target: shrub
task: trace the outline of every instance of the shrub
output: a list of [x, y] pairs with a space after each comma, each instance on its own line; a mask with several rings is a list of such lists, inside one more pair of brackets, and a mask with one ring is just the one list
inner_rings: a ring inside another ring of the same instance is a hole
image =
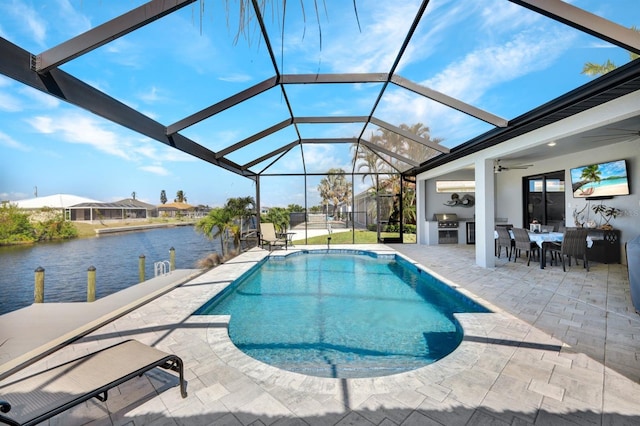
[[20, 210], [17, 206], [9, 204], [10, 205], [3, 205], [0, 209], [0, 245], [6, 245], [30, 243], [41, 241], [55, 240], [75, 238], [79, 235], [75, 226], [71, 222], [64, 220], [62, 214], [54, 212], [50, 209], [43, 209], [35, 214], [31, 215]]
[[35, 233], [32, 224], [30, 223], [28, 214], [20, 211], [16, 205], [9, 204], [5, 204], [0, 207], [0, 245], [4, 245], [24, 243], [31, 243], [36, 241]]
[[53, 217], [45, 221], [35, 223], [34, 228], [37, 241], [43, 241], [67, 239], [75, 238], [78, 236], [78, 232], [74, 225], [70, 221], [65, 221], [61, 214], [58, 214]]
[[196, 264], [198, 268], [205, 269], [209, 269], [219, 265], [222, 261], [221, 256], [215, 252], [208, 255], [204, 258], [198, 260]]
[[417, 230], [417, 226], [415, 225], [409, 224], [405, 224], [404, 227], [404, 233], [407, 234], [416, 234]]

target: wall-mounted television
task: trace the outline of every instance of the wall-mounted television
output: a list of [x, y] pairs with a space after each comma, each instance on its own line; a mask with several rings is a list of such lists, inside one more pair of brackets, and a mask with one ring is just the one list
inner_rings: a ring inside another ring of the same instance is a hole
[[626, 160], [618, 160], [609, 162], [587, 165], [571, 169], [570, 172], [573, 195], [574, 198], [587, 198], [610, 197], [620, 195], [629, 195], [629, 183], [627, 171]]

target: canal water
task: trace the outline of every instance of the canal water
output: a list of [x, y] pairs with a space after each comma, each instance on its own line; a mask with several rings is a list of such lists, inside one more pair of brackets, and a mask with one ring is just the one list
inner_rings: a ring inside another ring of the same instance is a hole
[[147, 280], [154, 277], [154, 262], [169, 260], [171, 246], [175, 249], [176, 269], [197, 269], [196, 262], [214, 251], [221, 253], [219, 239], [211, 241], [196, 231], [193, 226], [182, 226], [172, 228], [161, 228], [142, 231], [119, 233], [52, 243], [43, 243], [27, 246], [0, 247], [0, 314], [4, 314], [33, 304], [35, 275], [34, 270], [39, 267], [45, 268], [45, 302], [71, 302], [86, 301], [87, 271], [90, 266], [96, 267], [96, 298], [100, 298], [136, 284], [138, 280], [139, 255], [144, 255], [146, 267], [145, 274]]

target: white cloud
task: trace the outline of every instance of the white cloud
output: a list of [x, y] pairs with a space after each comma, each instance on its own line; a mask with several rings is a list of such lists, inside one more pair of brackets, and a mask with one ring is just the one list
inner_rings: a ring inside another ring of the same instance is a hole
[[149, 103], [153, 103], [166, 100], [166, 97], [161, 94], [162, 90], [157, 88], [156, 86], [153, 86], [147, 91], [139, 94], [138, 97], [145, 102]]
[[25, 105], [21, 100], [11, 94], [7, 93], [0, 92], [0, 110], [8, 112], [15, 112], [22, 111]]
[[122, 158], [127, 160], [131, 160], [130, 149], [130, 144], [115, 132], [104, 129], [106, 127], [90, 116], [76, 113], [65, 113], [56, 117], [46, 116], [38, 116], [28, 120], [34, 129], [44, 134], [56, 135], [67, 143], [88, 145], [102, 152]]
[[21, 86], [18, 91], [22, 95], [29, 98], [34, 102], [29, 103], [35, 107], [47, 109], [52, 109], [57, 108], [60, 104], [60, 100], [53, 96], [44, 93], [29, 86]]
[[6, 5], [6, 9], [11, 16], [17, 21], [22, 22], [25, 30], [25, 34], [27, 34], [40, 46], [44, 46], [46, 37], [47, 27], [45, 20], [41, 19], [37, 12], [31, 7], [23, 3], [13, 0], [10, 5]]
[[[515, 34], [509, 41], [483, 46], [467, 54], [459, 60], [452, 63], [433, 77], [420, 82], [424, 86], [461, 100], [472, 105], [481, 107], [484, 98], [488, 92], [499, 96], [499, 85], [549, 67], [553, 63], [571, 46], [576, 35], [568, 30], [539, 28], [533, 31], [525, 31]], [[420, 122], [427, 123], [436, 136], [446, 136], [437, 134], [438, 123], [445, 123], [451, 128], [455, 128], [459, 134], [472, 134], [471, 128], [467, 133], [457, 126], [463, 125], [468, 126], [474, 122], [465, 115], [438, 103], [402, 90], [388, 90], [376, 115], [380, 117], [388, 117], [386, 121], [397, 122]]]
[[477, 101], [487, 90], [503, 82], [509, 81], [530, 73], [546, 68], [566, 50], [573, 39], [569, 32], [559, 32], [547, 31], [542, 34], [538, 32], [534, 34], [521, 33], [502, 45], [495, 45], [486, 47], [467, 54], [461, 61], [452, 64], [434, 78], [424, 81], [424, 85], [470, 103]]
[[[316, 172], [325, 172], [332, 168], [341, 168], [346, 171], [349, 171], [351, 166], [349, 158], [343, 158], [336, 152], [335, 145], [327, 144], [308, 144], [304, 146], [304, 153], [305, 163], [307, 171]], [[300, 166], [298, 163], [297, 167], [299, 170]]]
[[170, 174], [168, 170], [162, 166], [160, 165], [151, 165], [149, 166], [143, 166], [138, 169], [157, 175], [162, 176], [167, 176]]
[[[102, 121], [91, 115], [75, 112], [65, 112], [55, 116], [37, 116], [27, 121], [37, 131], [67, 143], [89, 146], [101, 152], [134, 162], [142, 162], [149, 159], [158, 162], [155, 167], [160, 167], [160, 162], [188, 162], [197, 161], [194, 157], [170, 147], [160, 142], [124, 131], [120, 132], [119, 127]], [[146, 170], [157, 174], [161, 174], [160, 168]]]
[[90, 20], [83, 14], [76, 10], [68, 0], [57, 0], [57, 15], [59, 20], [64, 23], [63, 27], [73, 36], [87, 31], [92, 27]]
[[29, 194], [17, 192], [0, 192], [0, 200], [4, 200], [17, 201], [32, 198], [34, 194]]
[[219, 80], [227, 82], [235, 82], [233, 83], [252, 81], [253, 77], [247, 74], [242, 73], [238, 73], [236, 74], [230, 74], [226, 76], [222, 77], [219, 78]]
[[157, 141], [144, 137], [142, 138], [138, 138], [133, 142], [132, 151], [145, 158], [153, 159], [160, 162], [164, 161], [175, 162], [185, 162], [196, 161], [195, 157], [178, 150], [170, 147], [158, 141]]
[[10, 136], [0, 131], [0, 145], [10, 148], [19, 150], [24, 151], [29, 151], [32, 149], [31, 148], [17, 141]]
[[[330, 20], [336, 17], [334, 15], [329, 21], [329, 26], [340, 27], [338, 31], [342, 40], [329, 40], [319, 54], [322, 63], [327, 63], [333, 72], [365, 73], [370, 72], [385, 72], [389, 70], [406, 35], [406, 28], [410, 21], [406, 18], [414, 16], [417, 10], [417, 4], [408, 2], [375, 2], [375, 5], [367, 6], [359, 9], [362, 32], [358, 32], [358, 28], [354, 18], [350, 15], [335, 24]], [[319, 55], [305, 46], [300, 46], [317, 57]], [[328, 27], [328, 38], [333, 30]], [[369, 10], [371, 14], [364, 15]]]
[[142, 69], [147, 62], [144, 57], [144, 54], [141, 46], [121, 38], [119, 38], [112, 41], [105, 46], [105, 51], [110, 54], [110, 58], [113, 62], [122, 66], [134, 69]]
[[[0, 111], [15, 112], [23, 111], [29, 109], [33, 110], [40, 109], [50, 110], [58, 107], [60, 102], [57, 98], [25, 85], [15, 85], [13, 81], [5, 78], [0, 78], [0, 106]], [[7, 88], [7, 91], [1, 90], [3, 88]]]
[[158, 142], [152, 141], [152, 143], [157, 143], [159, 147], [159, 152], [156, 158], [163, 161], [178, 162], [186, 162], [203, 161], [199, 159], [176, 149], [169, 147]]
[[480, 14], [482, 18], [480, 21], [482, 30], [492, 32], [496, 31], [501, 32], [505, 32], [524, 27], [534, 25], [535, 22], [540, 20], [542, 16], [521, 6], [508, 2], [494, 0], [489, 2], [485, 1], [476, 3], [481, 9]]

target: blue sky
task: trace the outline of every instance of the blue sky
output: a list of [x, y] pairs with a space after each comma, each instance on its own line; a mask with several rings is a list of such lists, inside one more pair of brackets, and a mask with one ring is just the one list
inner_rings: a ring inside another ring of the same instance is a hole
[[[162, 189], [171, 200], [182, 189], [191, 204], [222, 205], [227, 198], [256, 194], [253, 182], [182, 153], [0, 75], [0, 200], [17, 200], [50, 194], [67, 193], [110, 202], [136, 194], [138, 199], [158, 205]], [[432, 0], [398, 68], [397, 74], [509, 120], [591, 80], [579, 73], [585, 61], [601, 63], [610, 58], [620, 66], [629, 60], [626, 51], [503, 0]], [[235, 42], [238, 15], [232, 9], [228, 25], [223, 0], [201, 0], [64, 65], [62, 69], [167, 126], [275, 75], [260, 35], [252, 28]], [[373, 0], [356, 1], [360, 31], [351, 1], [326, 0], [326, 12], [320, 1], [319, 25], [312, 2], [306, 0], [303, 20], [299, 2], [288, 2], [284, 29], [280, 26], [282, 10], [271, 7], [264, 16], [282, 73], [339, 73], [388, 72], [418, 6], [418, 1], [381, 2]], [[0, 36], [36, 55], [144, 3], [137, 0], [3, 0], [0, 4]], [[379, 104], [374, 116], [395, 125], [423, 122], [445, 146], [453, 147], [493, 127], [398, 87], [389, 87]], [[288, 118], [281, 90], [274, 89], [180, 132], [215, 152]], [[288, 98], [297, 116], [368, 115], [380, 89], [380, 84], [288, 86]], [[262, 205], [274, 206], [317, 201], [317, 178], [303, 179], [299, 177], [265, 178], [261, 180]], [[640, 11], [635, 0], [575, 0], [570, 3], [624, 26], [640, 25]], [[308, 172], [321, 173], [333, 167], [351, 168], [349, 145], [305, 145], [303, 158]], [[298, 138], [291, 126], [263, 140], [228, 155], [241, 165]], [[305, 137], [355, 137], [361, 132], [361, 125], [301, 125]], [[301, 173], [300, 148], [296, 148], [267, 170], [271, 173]], [[356, 193], [367, 187], [357, 178]], [[377, 130], [367, 127], [365, 136]], [[269, 162], [255, 167], [260, 172]]]

